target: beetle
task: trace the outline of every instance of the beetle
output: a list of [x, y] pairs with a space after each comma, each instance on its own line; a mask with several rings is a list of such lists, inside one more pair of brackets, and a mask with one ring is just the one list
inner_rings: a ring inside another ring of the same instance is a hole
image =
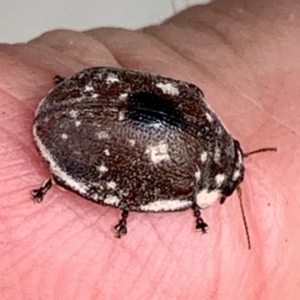
[[192, 209], [194, 213], [196, 230], [206, 233], [208, 227], [201, 215], [201, 211], [220, 199], [221, 203], [234, 192], [243, 180], [245, 170], [243, 160], [245, 156], [238, 141], [234, 139], [210, 106], [205, 102], [203, 92], [193, 84], [155, 74], [118, 68], [104, 67], [94, 67], [82, 71], [68, 78], [56, 77], [54, 87], [39, 104], [34, 117], [33, 134], [36, 146], [40, 154], [49, 167], [52, 175], [40, 188], [32, 191], [34, 201], [39, 203], [50, 188], [55, 183], [80, 195], [84, 198], [100, 204], [112, 206], [121, 210], [121, 217], [115, 228], [115, 235], [119, 238], [127, 234], [127, 219], [130, 211], [145, 212], [166, 212]]

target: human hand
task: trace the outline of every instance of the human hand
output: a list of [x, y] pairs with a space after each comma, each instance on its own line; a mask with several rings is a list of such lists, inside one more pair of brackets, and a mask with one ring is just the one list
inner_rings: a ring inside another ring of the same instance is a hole
[[[0, 268], [2, 276], [0, 283], [1, 299], [265, 299], [297, 299], [299, 294], [298, 231], [299, 222], [297, 201], [299, 186], [297, 178], [300, 168], [298, 160], [300, 127], [298, 98], [300, 94], [300, 61], [298, 48], [300, 36], [300, 8], [296, 1], [273, 1], [267, 0], [249, 4], [245, 1], [228, 0], [191, 8], [175, 16], [161, 25], [134, 31], [120, 29], [100, 28], [81, 33], [72, 31], [58, 31], [50, 32], [24, 45], [0, 45], [1, 106], [0, 215]], [[31, 191], [50, 175], [35, 149], [31, 133], [34, 112], [40, 100], [52, 86], [53, 75], [68, 76], [86, 67], [106, 65], [149, 71], [194, 83], [204, 91], [206, 99], [222, 119], [234, 137], [239, 140], [244, 152], [263, 147], [276, 146], [279, 152], [259, 154], [245, 160], [246, 174], [242, 185], [244, 202], [253, 250], [248, 251], [237, 195], [232, 195], [222, 207], [217, 203], [202, 213], [211, 230], [205, 236], [195, 232], [192, 211], [155, 214], [131, 213], [128, 222], [129, 235], [119, 240], [114, 238], [112, 228], [118, 220], [119, 211], [109, 207], [98, 206], [56, 186], [47, 195], [41, 205], [34, 205], [29, 199]]]

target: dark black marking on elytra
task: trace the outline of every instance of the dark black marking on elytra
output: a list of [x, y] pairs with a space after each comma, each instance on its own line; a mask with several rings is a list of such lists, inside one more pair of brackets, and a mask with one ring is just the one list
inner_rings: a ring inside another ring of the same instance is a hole
[[184, 116], [176, 106], [176, 104], [170, 99], [168, 99], [153, 93], [140, 92], [132, 95], [128, 100], [128, 109], [127, 113], [129, 118], [134, 121], [138, 125], [142, 123], [147, 125], [162, 124], [166, 126], [174, 126], [180, 128], [183, 124], [186, 125], [186, 121], [184, 118]]

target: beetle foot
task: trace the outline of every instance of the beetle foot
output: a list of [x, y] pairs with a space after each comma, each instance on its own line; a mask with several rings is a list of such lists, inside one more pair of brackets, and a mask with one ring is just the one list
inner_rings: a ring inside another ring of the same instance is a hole
[[224, 204], [227, 197], [223, 196], [220, 198], [220, 204]]
[[196, 219], [196, 227], [195, 225], [196, 231], [200, 231], [204, 234], [205, 233], [207, 233], [208, 226], [204, 221], [201, 216], [201, 211], [199, 207], [195, 204], [193, 207], [194, 215]]
[[49, 179], [43, 183], [43, 185], [38, 189], [36, 189], [32, 190], [32, 195], [34, 203], [41, 203], [43, 200], [44, 195], [45, 195], [52, 186], [52, 178]]
[[116, 237], [119, 238], [126, 235], [127, 233], [127, 220], [129, 213], [129, 211], [127, 210], [122, 210], [121, 217], [120, 221], [118, 223], [114, 228]]
[[56, 85], [64, 81], [65, 79], [65, 78], [58, 75], [57, 75], [53, 78], [53, 82], [55, 86]]
[[200, 218], [202, 219], [198, 221], [197, 219], [196, 224], [196, 231], [201, 231], [203, 234], [207, 233], [208, 225], [204, 222], [202, 218]]

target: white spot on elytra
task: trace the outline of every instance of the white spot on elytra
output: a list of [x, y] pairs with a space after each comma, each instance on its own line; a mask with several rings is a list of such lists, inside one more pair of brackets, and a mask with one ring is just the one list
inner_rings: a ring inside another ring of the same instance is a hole
[[192, 206], [192, 201], [186, 200], [157, 200], [157, 201], [149, 203], [145, 205], [141, 205], [140, 208], [141, 211], [150, 212], [170, 211], [173, 211], [186, 209]]
[[100, 197], [99, 194], [95, 193], [94, 194], [93, 193], [91, 197], [94, 201], [98, 201]]
[[243, 159], [241, 151], [238, 151], [238, 163], [241, 165], [243, 161]]
[[209, 122], [212, 122], [213, 121], [213, 117], [211, 116], [212, 115], [207, 112], [206, 113], [206, 117]]
[[105, 149], [104, 152], [106, 156], [110, 156], [110, 151], [107, 149]]
[[104, 173], [108, 171], [108, 168], [106, 166], [102, 165], [96, 168], [98, 169], [100, 173]]
[[127, 99], [128, 95], [128, 93], [121, 93], [118, 98], [118, 99], [122, 101]]
[[107, 182], [107, 187], [114, 190], [116, 187], [117, 186], [116, 182], [112, 181], [108, 181], [110, 182]]
[[120, 80], [115, 76], [117, 75], [111, 74], [106, 78], [106, 83], [110, 84], [111, 83], [119, 82]]
[[225, 174], [219, 174], [215, 176], [215, 181], [218, 187], [221, 186], [224, 181], [226, 177]]
[[217, 131], [216, 131], [219, 136], [221, 136], [223, 133], [223, 128], [220, 126], [218, 126], [217, 129]]
[[121, 121], [123, 121], [125, 119], [125, 115], [123, 111], [120, 111], [118, 116], [118, 120]]
[[67, 140], [68, 139], [68, 135], [64, 133], [61, 135], [61, 137], [62, 139]]
[[78, 116], [79, 112], [76, 110], [73, 109], [69, 111], [69, 115], [71, 118], [75, 118], [75, 120]]
[[116, 206], [120, 203], [120, 199], [116, 196], [107, 196], [103, 201], [105, 204], [110, 205]]
[[163, 93], [175, 96], [179, 95], [179, 91], [178, 88], [171, 83], [164, 83], [160, 82], [162, 83], [158, 83], [157, 82], [156, 87], [160, 88], [163, 92]]
[[53, 157], [49, 151], [41, 141], [36, 131], [36, 126], [34, 126], [33, 129], [33, 135], [37, 146], [42, 156], [49, 164], [52, 174], [59, 178], [69, 187], [73, 190], [78, 192], [81, 194], [86, 194], [89, 188], [89, 186], [77, 179], [75, 179], [69, 174], [62, 170]]
[[69, 116], [74, 119], [75, 119], [75, 126], [77, 127], [81, 125], [81, 121], [77, 120], [77, 118], [79, 114], [80, 113], [76, 110], [73, 109], [69, 111]]
[[215, 149], [214, 160], [215, 162], [219, 162], [221, 157], [221, 153], [220, 148], [216, 147]]
[[104, 131], [101, 131], [96, 133], [97, 138], [101, 140], [102, 139], [108, 139], [110, 137], [108, 133]]
[[220, 196], [220, 192], [217, 190], [209, 191], [206, 189], [205, 189], [196, 194], [196, 202], [199, 207], [203, 209], [209, 206], [215, 202]]
[[237, 180], [240, 176], [240, 174], [241, 174], [239, 169], [238, 169], [234, 171], [232, 178], [233, 181]]
[[152, 146], [153, 145], [148, 146], [145, 153], [150, 155], [150, 157], [153, 163], [156, 164], [161, 162], [162, 161], [166, 160], [170, 160], [170, 157], [168, 153], [168, 144], [163, 141], [160, 141], [158, 145]]
[[153, 123], [148, 125], [148, 126], [153, 128], [158, 129], [163, 126], [162, 125], [160, 122], [156, 122], [158, 123]]
[[201, 177], [201, 171], [199, 170], [198, 169], [195, 173], [196, 182], [197, 181], [199, 181]]
[[80, 72], [78, 76], [79, 79], [82, 79], [85, 75], [85, 73], [84, 72]]
[[201, 153], [201, 157], [200, 158], [202, 163], [206, 162], [208, 155], [209, 154], [205, 151]]
[[127, 140], [129, 141], [129, 143], [132, 147], [135, 146], [136, 141], [132, 139]]
[[90, 92], [94, 91], [94, 87], [90, 84], [89, 84], [85, 86], [84, 91], [85, 92]]

